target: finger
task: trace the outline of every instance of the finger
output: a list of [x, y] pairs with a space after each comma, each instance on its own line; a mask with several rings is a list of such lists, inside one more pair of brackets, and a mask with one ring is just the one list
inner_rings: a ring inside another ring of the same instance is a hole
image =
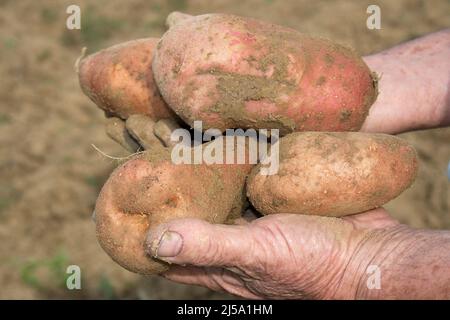
[[215, 291], [223, 291], [249, 299], [258, 299], [259, 297], [247, 289], [243, 281], [234, 273], [224, 269], [211, 267], [206, 268], [198, 267], [184, 267], [173, 265], [169, 271], [165, 272], [162, 276], [172, 281], [190, 285], [197, 285], [205, 287]]
[[154, 257], [170, 263], [184, 265], [229, 267], [240, 266], [248, 266], [250, 262], [253, 249], [254, 242], [252, 238], [253, 233], [249, 227], [244, 225], [219, 225], [213, 224], [197, 219], [178, 219], [159, 226], [149, 231], [147, 241], [147, 252]]
[[186, 266], [184, 267], [176, 265], [172, 265], [169, 270], [160, 275], [165, 278], [179, 283], [190, 285], [197, 285], [205, 287], [215, 291], [220, 291], [222, 288], [214, 281], [210, 278], [206, 272], [206, 269], [202, 267]]
[[143, 149], [147, 150], [154, 146], [158, 145], [161, 146], [162, 144], [160, 140], [154, 135], [153, 130], [155, 123], [152, 119], [144, 115], [137, 114], [129, 117], [125, 122], [125, 126], [131, 136], [140, 144]]
[[227, 221], [227, 223], [229, 222], [230, 224], [239, 225], [247, 225], [250, 223], [242, 216], [237, 218], [233, 219], [229, 219], [231, 220]]
[[154, 125], [153, 132], [157, 138], [161, 140], [165, 147], [172, 147], [177, 143], [179, 142], [176, 141], [172, 141], [171, 139], [171, 135], [173, 131], [179, 128], [180, 128], [180, 126], [175, 120], [171, 119], [164, 119], [160, 120]]
[[365, 212], [349, 216], [343, 217], [343, 219], [353, 224], [357, 228], [363, 229], [366, 228], [374, 228], [378, 229], [385, 228], [397, 225], [401, 222], [391, 217], [387, 211], [383, 208], [378, 208], [371, 210]]
[[113, 140], [118, 143], [128, 151], [134, 153], [140, 148], [139, 144], [132, 138], [128, 132], [125, 127], [125, 122], [118, 118], [113, 117], [106, 120], [106, 124], [105, 129], [108, 136]]

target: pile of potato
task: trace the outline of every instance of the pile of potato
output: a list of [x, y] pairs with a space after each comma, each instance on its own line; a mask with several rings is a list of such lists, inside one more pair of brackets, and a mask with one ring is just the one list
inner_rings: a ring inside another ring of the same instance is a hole
[[[104, 50], [80, 60], [78, 68], [81, 89], [107, 114], [107, 133], [131, 152], [142, 149], [114, 171], [102, 189], [96, 205], [96, 227], [100, 244], [113, 259], [127, 269], [144, 275], [167, 271], [168, 265], [144, 254], [145, 237], [149, 227], [177, 218], [196, 217], [215, 223], [232, 223], [250, 205], [261, 214], [290, 213], [340, 217], [376, 208], [394, 198], [411, 185], [417, 172], [416, 152], [408, 143], [392, 135], [358, 133], [378, 93], [376, 77], [354, 51], [329, 41], [302, 34], [294, 30], [248, 18], [222, 14], [208, 14], [195, 17], [173, 12], [167, 19], [169, 29], [160, 40], [150, 38], [131, 41]], [[174, 164], [170, 157], [174, 142], [170, 140], [171, 131], [179, 127], [190, 127], [200, 119], [204, 129], [216, 128], [222, 131], [229, 128], [256, 129], [279, 129], [279, 171], [273, 175], [262, 174], [263, 164]]]

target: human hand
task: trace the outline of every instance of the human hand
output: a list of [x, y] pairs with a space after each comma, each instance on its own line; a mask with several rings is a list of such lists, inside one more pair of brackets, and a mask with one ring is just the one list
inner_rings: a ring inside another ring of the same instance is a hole
[[[189, 219], [174, 221], [156, 230], [151, 230], [149, 237], [150, 253], [174, 264], [165, 277], [180, 282], [204, 285], [213, 289], [220, 289], [249, 298], [361, 298], [372, 296], [373, 292], [367, 291], [365, 277], [368, 266], [374, 263], [387, 266], [387, 278], [391, 277], [388, 288], [383, 290], [383, 298], [450, 297], [449, 275], [444, 267], [450, 265], [450, 257], [447, 253], [450, 245], [450, 234], [436, 233], [424, 231], [419, 233], [421, 241], [415, 244], [416, 233], [391, 219], [380, 209], [342, 219], [294, 215], [277, 215], [261, 218], [247, 225], [235, 226], [211, 225], [205, 222]], [[422, 80], [416, 81], [418, 77], [402, 75], [407, 66], [399, 64], [398, 55], [417, 52], [417, 45], [407, 49], [403, 48], [393, 54], [391, 62], [396, 62], [396, 74], [382, 71], [391, 69], [383, 53], [366, 59], [370, 67], [382, 75], [380, 95], [361, 130], [368, 132], [398, 133], [409, 130], [439, 126], [450, 123], [450, 115], [448, 107], [448, 74], [441, 62], [438, 69], [426, 67], [430, 63], [416, 57], [414, 68], [407, 68], [410, 73], [421, 74]], [[164, 247], [158, 240], [164, 230], [177, 231], [184, 240], [179, 253], [175, 258], [163, 257]], [[438, 50], [439, 54], [428, 54], [428, 58], [438, 59], [447, 52], [437, 45], [432, 51]], [[431, 273], [428, 269], [434, 266], [439, 267]], [[409, 253], [407, 257], [401, 254], [402, 249]], [[398, 258], [403, 261], [398, 264], [392, 262]], [[434, 85], [432, 79], [443, 85]], [[420, 72], [421, 68], [427, 72]]]
[[140, 151], [147, 150], [153, 146], [158, 146], [171, 147], [174, 143], [170, 138], [171, 133], [180, 126], [174, 119], [162, 119], [156, 122], [146, 115], [141, 115], [137, 114], [131, 116], [126, 120], [114, 117], [108, 118], [105, 127], [105, 131], [110, 138], [118, 143], [129, 152], [134, 153]]
[[[390, 217], [384, 209], [377, 209], [368, 212], [340, 219], [336, 218], [287, 214], [270, 215], [242, 225], [213, 225], [203, 221], [194, 219], [184, 219], [172, 221], [155, 229], [150, 229], [147, 243], [149, 254], [173, 265], [164, 277], [181, 283], [201, 285], [214, 290], [221, 290], [247, 298], [288, 298], [295, 299], [304, 298], [337, 299], [362, 298], [360, 294], [364, 292], [366, 270], [369, 264], [381, 257], [387, 258], [382, 246], [405, 228]], [[385, 247], [389, 251], [396, 241]]]
[[445, 29], [405, 43], [375, 54], [365, 57], [364, 60], [371, 70], [379, 76], [378, 86], [379, 94], [375, 102], [371, 107], [361, 131], [395, 134], [413, 130], [426, 129], [450, 125], [450, 58], [450, 29]]

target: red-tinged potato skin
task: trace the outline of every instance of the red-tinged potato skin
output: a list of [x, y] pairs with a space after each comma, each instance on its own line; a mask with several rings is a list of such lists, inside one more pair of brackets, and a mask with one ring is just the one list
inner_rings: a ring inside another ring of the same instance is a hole
[[256, 209], [263, 214], [286, 213], [339, 217], [358, 213], [379, 207], [396, 197], [413, 183], [418, 169], [418, 162], [414, 148], [405, 141], [397, 137], [383, 134], [372, 134], [348, 132], [324, 133], [315, 132], [291, 133], [280, 139], [280, 164], [278, 173], [274, 175], [261, 175], [259, 165], [253, 169], [248, 179], [247, 195]]
[[203, 219], [212, 223], [223, 223], [241, 213], [245, 198], [244, 184], [252, 166], [248, 165], [205, 165], [173, 164], [164, 152], [158, 155], [153, 150], [135, 157], [116, 169], [103, 187], [96, 203], [95, 214], [97, 237], [102, 248], [119, 264], [130, 271], [146, 275], [156, 274], [168, 270], [168, 265], [147, 255], [145, 249], [145, 240], [149, 227], [158, 225], [172, 219], [189, 217]]
[[300, 33], [295, 30], [252, 19], [223, 14], [207, 14], [183, 20], [171, 27], [161, 39], [157, 47], [153, 63], [153, 70], [156, 83], [165, 101], [184, 121], [191, 125], [196, 120], [203, 120], [203, 128], [277, 128], [284, 134], [295, 131], [358, 131], [378, 93], [376, 79], [362, 59], [352, 50], [327, 40], [316, 38]]
[[154, 52], [158, 39], [154, 38], [145, 38], [122, 43], [100, 51], [81, 60], [78, 68], [79, 82], [84, 93], [99, 107], [104, 110], [107, 114], [125, 119], [134, 114], [145, 114], [155, 120], [175, 117], [174, 113], [164, 102], [154, 81], [151, 64]]

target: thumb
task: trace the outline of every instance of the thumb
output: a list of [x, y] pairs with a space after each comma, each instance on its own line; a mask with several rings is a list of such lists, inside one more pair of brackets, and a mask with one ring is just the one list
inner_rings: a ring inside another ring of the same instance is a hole
[[243, 264], [251, 251], [252, 242], [250, 228], [244, 225], [223, 225], [211, 224], [205, 221], [197, 219], [179, 219], [174, 220], [150, 230], [147, 237], [147, 253], [154, 257], [169, 263], [184, 265], [188, 264], [198, 266], [234, 266]]

